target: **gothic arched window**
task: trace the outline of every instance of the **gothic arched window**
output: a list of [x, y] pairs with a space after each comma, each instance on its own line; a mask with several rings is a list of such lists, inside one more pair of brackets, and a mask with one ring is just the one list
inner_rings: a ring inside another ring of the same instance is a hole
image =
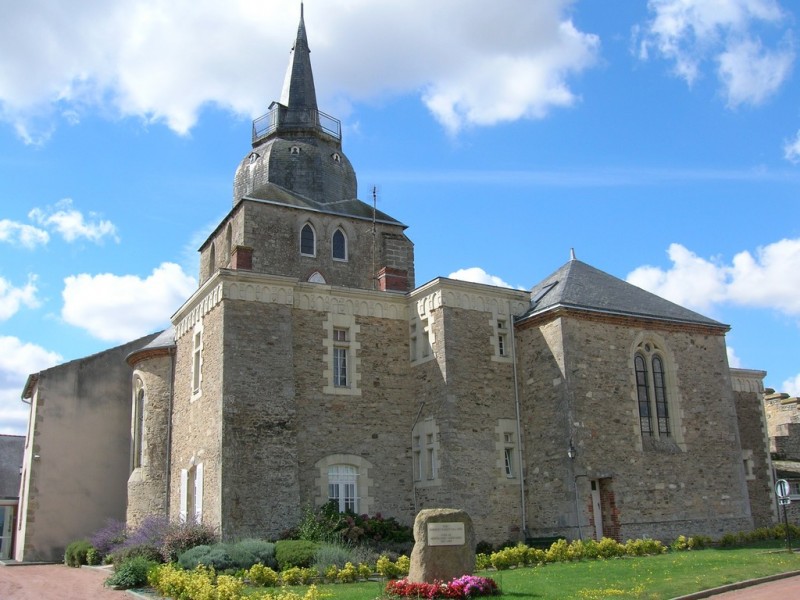
[[334, 233], [332, 239], [332, 257], [336, 260], [346, 261], [348, 259], [347, 246], [347, 240], [345, 235], [341, 229], [337, 229]]
[[[657, 439], [673, 438], [677, 434], [680, 439], [680, 432], [673, 420], [678, 414], [671, 404], [677, 400], [675, 389], [674, 374], [670, 373], [670, 363], [662, 343], [650, 340], [641, 342], [636, 348], [634, 356], [634, 368], [640, 429], [642, 436]], [[681, 439], [675, 440], [681, 444]]]
[[301, 230], [300, 241], [300, 254], [307, 256], [316, 256], [316, 235], [312, 226], [308, 223], [306, 223]]

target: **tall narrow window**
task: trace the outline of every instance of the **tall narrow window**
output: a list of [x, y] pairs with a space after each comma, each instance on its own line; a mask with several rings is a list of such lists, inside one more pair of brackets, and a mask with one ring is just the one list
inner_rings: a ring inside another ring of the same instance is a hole
[[635, 366], [637, 393], [641, 434], [651, 436], [653, 434], [651, 415], [648, 376], [646, 364], [644, 357], [637, 353], [634, 359]]
[[196, 329], [193, 338], [192, 374], [192, 394], [197, 395], [201, 393], [202, 375], [202, 329]]
[[333, 359], [333, 382], [335, 387], [348, 387], [348, 349], [349, 341], [346, 329], [341, 329], [335, 328], [333, 331], [334, 336]]
[[498, 352], [499, 356], [507, 356], [508, 351], [507, 344], [507, 336], [506, 321], [502, 320], [497, 320], [497, 332]]
[[514, 438], [514, 434], [510, 432], [504, 432], [504, 467], [506, 478], [515, 478], [514, 459], [514, 453], [515, 447]]
[[434, 436], [431, 432], [426, 435], [426, 465], [427, 479], [431, 480], [436, 478], [436, 450], [434, 440]]
[[656, 414], [658, 421], [658, 427], [659, 435], [670, 436], [670, 427], [666, 385], [664, 378], [663, 362], [659, 356], [654, 356], [652, 360], [653, 384], [655, 394]]
[[186, 523], [201, 523], [202, 517], [203, 487], [203, 464], [200, 463], [189, 468], [181, 470], [180, 501], [180, 521]]
[[337, 229], [333, 234], [332, 243], [332, 257], [336, 260], [346, 261], [348, 257], [347, 252], [347, 241], [345, 236], [341, 229]]
[[137, 468], [142, 467], [144, 450], [143, 438], [144, 432], [144, 419], [145, 393], [143, 388], [139, 388], [136, 394], [134, 407], [133, 428], [133, 468]]
[[418, 481], [422, 479], [422, 474], [424, 470], [424, 465], [422, 461], [422, 456], [420, 442], [420, 435], [414, 435], [412, 442], [413, 454], [414, 458], [413, 460], [414, 480]]
[[302, 255], [309, 256], [315, 256], [316, 252], [316, 246], [315, 233], [313, 227], [308, 223], [303, 226], [301, 231], [300, 242], [300, 251]]
[[340, 512], [349, 512], [358, 513], [357, 478], [358, 472], [357, 468], [351, 465], [333, 465], [328, 468], [328, 499], [335, 504]]

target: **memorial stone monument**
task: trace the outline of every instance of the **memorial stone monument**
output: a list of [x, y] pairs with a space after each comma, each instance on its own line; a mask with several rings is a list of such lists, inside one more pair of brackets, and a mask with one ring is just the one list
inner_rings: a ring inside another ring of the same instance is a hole
[[411, 555], [408, 581], [417, 583], [424, 582], [431, 583], [435, 580], [446, 582], [464, 575], [471, 575], [475, 567], [475, 535], [471, 518], [465, 511], [454, 509], [426, 509], [419, 512], [415, 520], [414, 531], [415, 544]]

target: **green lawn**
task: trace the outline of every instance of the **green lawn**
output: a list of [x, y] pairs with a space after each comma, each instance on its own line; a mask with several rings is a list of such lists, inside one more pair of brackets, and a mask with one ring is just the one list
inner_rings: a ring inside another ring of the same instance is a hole
[[[653, 600], [665, 600], [693, 592], [726, 584], [783, 572], [800, 570], [800, 555], [787, 553], [774, 544], [770, 547], [724, 550], [713, 549], [665, 554], [661, 556], [561, 563], [532, 568], [482, 572], [478, 574], [494, 578], [506, 598], [540, 600], [570, 599], [591, 600], [605, 598], [635, 598]], [[331, 594], [330, 600], [374, 600], [382, 595], [384, 584], [375, 582], [353, 584], [323, 585], [318, 587]]]

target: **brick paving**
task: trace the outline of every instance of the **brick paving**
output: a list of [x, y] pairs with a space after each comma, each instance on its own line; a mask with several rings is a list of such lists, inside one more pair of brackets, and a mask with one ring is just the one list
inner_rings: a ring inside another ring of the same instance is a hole
[[132, 597], [125, 592], [112, 590], [103, 585], [109, 574], [108, 570], [93, 568], [73, 568], [62, 565], [20, 565], [16, 566], [0, 566], [0, 599], [5, 600], [128, 600]]

